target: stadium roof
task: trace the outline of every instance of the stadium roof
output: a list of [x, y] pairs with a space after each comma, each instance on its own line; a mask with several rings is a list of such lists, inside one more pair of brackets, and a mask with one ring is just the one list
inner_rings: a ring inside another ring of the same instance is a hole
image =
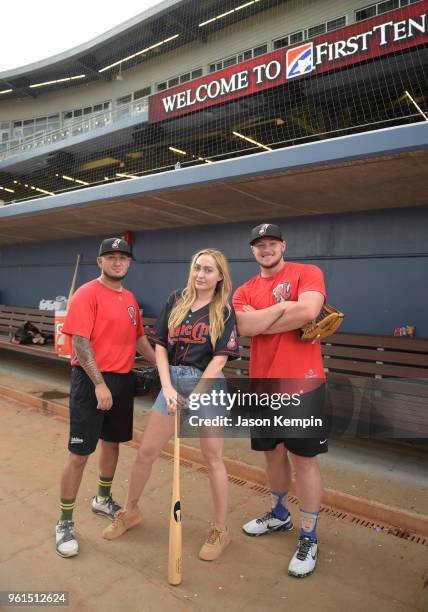
[[122, 232], [223, 223], [263, 219], [415, 206], [426, 204], [426, 172], [428, 153], [428, 123], [422, 122], [417, 124], [353, 135], [202, 165], [62, 194], [3, 207], [0, 211], [0, 245]]
[[[1, 99], [16, 99], [26, 97], [35, 97], [47, 91], [43, 84], [49, 83], [49, 92], [99, 80], [111, 80], [118, 74], [122, 60], [121, 70], [124, 71], [138, 64], [197, 40], [205, 42], [210, 34], [266, 10], [284, 0], [243, 0], [242, 6], [237, 2], [234, 11], [229, 0], [165, 0], [158, 4], [88, 42], [49, 58], [22, 67], [0, 72], [0, 90], [13, 90]], [[224, 18], [216, 19], [219, 15]]]

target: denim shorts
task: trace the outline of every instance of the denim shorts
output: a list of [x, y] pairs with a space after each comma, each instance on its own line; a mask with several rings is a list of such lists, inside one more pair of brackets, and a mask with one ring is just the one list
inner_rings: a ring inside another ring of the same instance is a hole
[[[193, 366], [179, 365], [177, 366], [170, 366], [170, 373], [172, 385], [182, 397], [188, 399], [203, 373], [201, 370]], [[205, 405], [198, 409], [196, 413], [200, 416], [211, 418], [215, 416], [221, 412], [223, 408], [216, 406], [213, 399], [213, 403], [205, 402]], [[168, 410], [162, 389], [161, 389], [153, 405], [153, 409], [163, 415], [168, 415]], [[227, 392], [227, 384], [222, 372], [216, 381], [206, 393], [210, 393], [214, 391], [223, 391]]]

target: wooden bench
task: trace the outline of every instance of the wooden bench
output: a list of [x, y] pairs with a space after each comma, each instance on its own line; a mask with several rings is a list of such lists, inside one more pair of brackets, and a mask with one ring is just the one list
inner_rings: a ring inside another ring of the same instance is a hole
[[428, 437], [427, 424], [428, 390], [428, 340], [413, 338], [347, 333], [337, 333], [326, 341], [322, 346], [324, 365], [327, 373], [329, 400], [333, 414], [342, 420], [339, 431], [347, 431], [351, 434], [387, 437], [412, 438]]
[[[334, 421], [334, 431], [339, 434], [356, 435], [376, 435], [388, 437], [419, 437], [421, 432], [427, 431], [428, 401], [428, 340], [365, 334], [345, 333], [338, 332], [322, 343], [322, 352], [327, 381], [327, 412]], [[249, 338], [239, 338], [241, 358], [227, 364], [224, 371], [227, 376], [233, 378], [247, 377], [249, 370]]]
[[54, 311], [42, 310], [30, 308], [0, 305], [0, 348], [31, 354], [55, 360], [65, 360], [55, 353], [53, 343], [42, 345], [22, 345], [11, 343], [9, 339], [14, 335], [15, 331], [27, 321], [31, 322], [42, 332], [49, 334], [54, 335]]
[[[415, 436], [426, 428], [428, 399], [428, 340], [366, 334], [344, 333], [339, 332], [322, 343], [323, 360], [327, 378], [329, 412], [336, 421], [335, 431], [360, 435], [369, 435], [375, 430], [390, 430], [392, 426], [397, 430], [409, 432], [409, 436]], [[28, 320], [35, 324], [42, 331], [54, 334], [54, 312], [35, 309], [0, 305], [0, 347], [57, 360], [66, 361], [54, 352], [53, 343], [45, 346], [33, 345], [17, 345], [10, 343], [10, 337], [18, 327]], [[250, 339], [242, 336], [239, 340], [241, 358], [228, 363], [223, 371], [228, 378], [248, 378], [249, 367]], [[146, 333], [150, 337], [157, 317], [143, 316]], [[146, 365], [142, 357], [136, 357], [135, 367]]]
[[[54, 336], [55, 322], [55, 311], [41, 310], [33, 308], [0, 305], [0, 348], [16, 351], [46, 358], [52, 360], [67, 362], [68, 358], [58, 356], [55, 352], [53, 342], [45, 345], [38, 345], [32, 344], [22, 345], [11, 343], [10, 339], [14, 335], [15, 331], [27, 321], [31, 322], [41, 331]], [[157, 317], [144, 317], [144, 323], [146, 332], [150, 338], [156, 318]], [[137, 356], [135, 365], [141, 365], [143, 359]]]

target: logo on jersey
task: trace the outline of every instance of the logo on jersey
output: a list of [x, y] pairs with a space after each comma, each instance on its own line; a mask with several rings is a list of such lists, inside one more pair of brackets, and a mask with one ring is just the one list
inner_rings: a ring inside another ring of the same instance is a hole
[[277, 302], [283, 302], [289, 299], [290, 299], [291, 293], [291, 286], [289, 282], [284, 282], [279, 284], [274, 288], [272, 292]]
[[307, 74], [314, 70], [314, 56], [313, 43], [310, 42], [288, 50], [286, 56], [286, 77], [289, 79]]
[[234, 328], [229, 338], [227, 345], [227, 349], [232, 350], [237, 348], [237, 334], [235, 328]]
[[121, 240], [119, 239], [117, 239], [113, 242], [112, 247], [114, 249], [115, 249], [119, 248]]
[[128, 309], [128, 313], [132, 323], [135, 326], [137, 326], [137, 320], [136, 311], [135, 307], [131, 306], [129, 306]]
[[202, 344], [206, 342], [209, 336], [210, 326], [202, 322], [194, 324], [183, 324], [173, 329], [170, 329], [168, 333], [168, 338], [169, 344], [173, 345], [176, 342], [180, 342], [194, 344]]

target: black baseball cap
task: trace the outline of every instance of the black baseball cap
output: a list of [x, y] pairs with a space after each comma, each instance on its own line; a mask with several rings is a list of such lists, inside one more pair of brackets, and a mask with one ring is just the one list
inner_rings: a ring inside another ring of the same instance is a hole
[[99, 248], [99, 256], [114, 252], [119, 252], [124, 253], [132, 257], [132, 251], [130, 245], [124, 240], [120, 238], [110, 238], [103, 240]]
[[284, 240], [280, 227], [278, 225], [265, 223], [259, 225], [255, 227], [251, 230], [250, 245], [251, 245], [257, 240], [264, 237], [271, 237], [276, 238], [282, 241]]

